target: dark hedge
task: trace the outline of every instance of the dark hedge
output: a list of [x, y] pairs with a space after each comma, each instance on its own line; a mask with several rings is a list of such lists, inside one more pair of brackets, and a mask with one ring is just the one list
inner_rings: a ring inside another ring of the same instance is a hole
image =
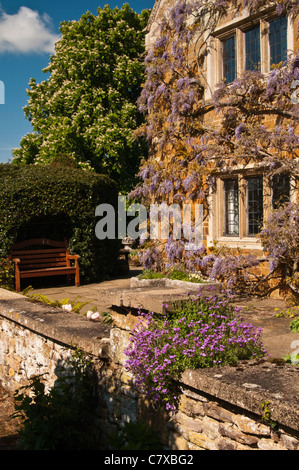
[[80, 275], [82, 283], [98, 281], [114, 273], [120, 243], [116, 240], [98, 240], [95, 235], [95, 228], [96, 224], [95, 209], [101, 203], [112, 204], [116, 209], [118, 192], [115, 182], [106, 176], [88, 172], [70, 166], [60, 165], [24, 165], [0, 164], [0, 258], [4, 258], [9, 255], [12, 244], [16, 242], [37, 237], [44, 237], [56, 240], [68, 239], [70, 252], [80, 255]]

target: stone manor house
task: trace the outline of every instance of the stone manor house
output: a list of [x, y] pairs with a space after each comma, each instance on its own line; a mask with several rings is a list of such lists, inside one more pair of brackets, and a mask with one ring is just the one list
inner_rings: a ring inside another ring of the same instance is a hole
[[[278, 16], [273, 6], [260, 11], [261, 12], [251, 16], [244, 10], [233, 17], [229, 14], [216, 26], [211, 39], [213, 43], [205, 60], [204, 71], [208, 85], [205, 98], [208, 101], [218, 82], [224, 78], [230, 83], [246, 70], [253, 70], [257, 68], [263, 73], [269, 72], [272, 64], [277, 64], [285, 60], [290, 52], [299, 49], [297, 20], [292, 20], [285, 15]], [[282, 197], [286, 200], [294, 200], [296, 196], [292, 179], [292, 175], [279, 175], [269, 184], [262, 171], [253, 166], [245, 169], [240, 167], [226, 174], [222, 170], [217, 179], [217, 189], [211, 196], [211, 211], [205, 233], [207, 246], [211, 246], [214, 241], [231, 248], [238, 248], [259, 253], [261, 245], [257, 236], [260, 226], [268, 217], [277, 200]], [[149, 22], [146, 40], [147, 48], [157, 40], [159, 20], [170, 7], [174, 6], [177, 0], [156, 0]]]

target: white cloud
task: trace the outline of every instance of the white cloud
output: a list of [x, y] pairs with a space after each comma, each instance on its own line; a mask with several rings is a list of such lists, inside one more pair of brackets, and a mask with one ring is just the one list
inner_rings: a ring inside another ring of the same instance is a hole
[[41, 15], [36, 11], [32, 10], [28, 7], [22, 6], [16, 14], [12, 14], [10, 15], [0, 9], [0, 53], [6, 52], [29, 53], [54, 53], [54, 44], [60, 37], [51, 31], [51, 22], [49, 16], [46, 14]]

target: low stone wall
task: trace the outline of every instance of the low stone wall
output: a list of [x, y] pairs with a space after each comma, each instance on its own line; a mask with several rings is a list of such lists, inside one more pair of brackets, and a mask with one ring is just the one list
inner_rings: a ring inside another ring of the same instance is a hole
[[0, 378], [4, 387], [9, 391], [13, 391], [24, 385], [28, 385], [28, 380], [32, 375], [47, 374], [46, 379], [50, 388], [57, 378], [57, 369], [68, 361], [75, 349], [79, 348], [96, 358], [104, 359], [108, 357], [110, 338], [110, 327], [91, 321], [80, 315], [67, 312], [59, 308], [50, 307], [38, 302], [34, 302], [19, 294], [0, 289]]
[[[130, 311], [113, 313], [114, 326], [102, 325], [98, 322], [93, 322], [80, 315], [32, 302], [23, 296], [0, 289], [0, 377], [5, 389], [12, 391], [27, 383], [30, 376], [45, 373], [50, 388], [56, 380], [58, 367], [66, 361], [74, 349], [81, 348], [93, 357], [97, 369], [104, 426], [109, 431], [128, 421], [144, 420], [156, 428], [166, 449], [175, 450], [269, 450], [299, 450], [299, 369], [292, 365], [271, 363], [267, 361], [247, 361], [235, 367], [186, 371], [181, 378], [182, 395], [179, 410], [173, 415], [159, 414], [146, 399], [135, 392], [130, 383], [132, 378], [124, 368], [124, 349], [128, 343], [132, 326], [136, 323], [136, 316]], [[263, 421], [262, 403], [267, 403], [270, 410], [269, 422]]]

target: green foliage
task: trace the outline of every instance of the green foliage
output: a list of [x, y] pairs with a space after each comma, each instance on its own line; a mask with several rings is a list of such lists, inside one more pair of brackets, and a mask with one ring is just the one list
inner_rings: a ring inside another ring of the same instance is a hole
[[176, 280], [188, 281], [189, 277], [187, 273], [178, 269], [174, 269], [169, 273], [168, 277], [171, 279]]
[[109, 441], [110, 446], [112, 450], [162, 450], [163, 448], [154, 429], [150, 427], [145, 423], [141, 421], [136, 422], [132, 422], [126, 423], [124, 427], [120, 432], [116, 432], [111, 435]]
[[[276, 313], [276, 317], [280, 317], [293, 318], [293, 319], [290, 324], [290, 329], [294, 332], [299, 332], [299, 316], [298, 318], [299, 312], [299, 308], [298, 304], [293, 306], [287, 307], [281, 311], [277, 314]], [[277, 311], [280, 309], [276, 308], [275, 310]]]
[[0, 256], [0, 288], [5, 288], [10, 290], [14, 288], [14, 264], [12, 260], [11, 261], [9, 257], [5, 258], [1, 258]]
[[107, 5], [102, 9], [98, 7], [98, 16], [93, 15], [89, 11], [77, 21], [62, 22], [60, 28], [62, 37], [56, 44], [56, 50], [44, 72], [50, 74], [49, 78], [37, 84], [34, 78], [30, 80], [28, 92], [29, 101], [25, 109], [25, 116], [32, 124], [34, 132], [26, 135], [13, 153], [16, 162], [45, 164], [62, 153], [72, 157], [82, 166], [110, 176], [116, 181], [123, 190], [131, 189], [138, 169], [141, 157], [146, 157], [146, 146], [143, 139], [134, 137], [134, 131], [142, 123], [143, 119], [137, 108], [137, 101], [144, 78], [145, 67], [143, 62], [145, 29], [149, 16], [149, 9], [137, 14], [126, 4], [119, 8], [112, 9]]
[[145, 269], [138, 277], [140, 279], [157, 279], [164, 278], [165, 276], [165, 274], [163, 273]]
[[60, 374], [53, 387], [47, 392], [42, 375], [31, 378], [28, 385], [15, 392], [15, 411], [11, 418], [20, 418], [22, 423], [18, 441], [18, 448], [22, 450], [102, 450], [108, 447], [114, 450], [159, 450], [163, 449], [155, 431], [144, 422], [126, 423], [120, 432], [109, 434], [108, 439], [100, 432], [98, 424], [101, 417], [98, 407], [98, 398], [96, 382], [92, 360], [80, 349], [74, 351], [71, 357], [66, 363], [64, 367], [60, 366]]
[[98, 430], [96, 420], [96, 413], [97, 397], [92, 362], [81, 350], [76, 350], [62, 371], [54, 386], [47, 392], [41, 376], [36, 376], [30, 379], [30, 384], [15, 393], [15, 412], [13, 416], [22, 420], [22, 426], [19, 436], [18, 447], [23, 450], [86, 450], [101, 449], [102, 438]]
[[297, 352], [293, 353], [289, 353], [285, 356], [283, 358], [286, 363], [296, 365], [298, 368], [299, 366], [299, 353], [295, 353]]
[[[277, 312], [276, 317], [282, 317], [291, 318], [295, 317], [299, 315], [299, 307], [298, 305], [294, 305], [285, 308], [278, 313]], [[275, 308], [275, 311], [279, 311], [279, 308]]]
[[203, 279], [199, 272], [198, 274], [195, 273], [189, 273], [178, 269], [174, 269], [166, 276], [169, 278], [175, 280], [180, 280], [189, 282], [200, 283], [204, 280]]
[[[78, 301], [79, 296], [75, 297], [75, 299], [71, 301], [68, 298], [60, 300], [52, 300], [48, 297], [44, 295], [39, 293], [31, 292], [33, 286], [29, 286], [22, 291], [22, 294], [30, 298], [31, 300], [41, 302], [49, 306], [62, 308], [66, 305], [71, 305], [71, 311], [75, 313], [79, 313], [86, 305], [90, 303], [90, 301]], [[96, 309], [96, 307], [93, 308]]]
[[187, 272], [183, 270], [177, 269], [173, 269], [166, 273], [154, 271], [150, 269], [146, 269], [137, 277], [140, 279], [157, 279], [166, 278], [174, 280], [180, 280], [190, 282], [199, 283], [203, 282], [203, 278], [200, 274], [190, 273]]
[[4, 164], [0, 165], [0, 257], [5, 257], [9, 255], [12, 244], [21, 240], [44, 237], [56, 240], [62, 240], [66, 238], [69, 242], [69, 248], [72, 253], [80, 255], [80, 277], [82, 282], [91, 282], [101, 279], [104, 275], [113, 273], [113, 268], [116, 263], [118, 248], [118, 240], [98, 240], [95, 235], [95, 210], [98, 205], [104, 202], [116, 207], [118, 194], [116, 184], [106, 176], [88, 172], [63, 164], [55, 163], [48, 165], [20, 165]]
[[261, 406], [263, 413], [262, 418], [262, 422], [267, 425], [272, 429], [270, 430], [274, 430], [277, 428], [277, 424], [276, 422], [272, 420], [271, 415], [271, 407], [270, 409], [271, 404], [268, 400], [264, 400], [266, 401], [262, 402]]
[[299, 332], [299, 318], [295, 318], [297, 319], [292, 320], [290, 324], [290, 329], [294, 332]]

